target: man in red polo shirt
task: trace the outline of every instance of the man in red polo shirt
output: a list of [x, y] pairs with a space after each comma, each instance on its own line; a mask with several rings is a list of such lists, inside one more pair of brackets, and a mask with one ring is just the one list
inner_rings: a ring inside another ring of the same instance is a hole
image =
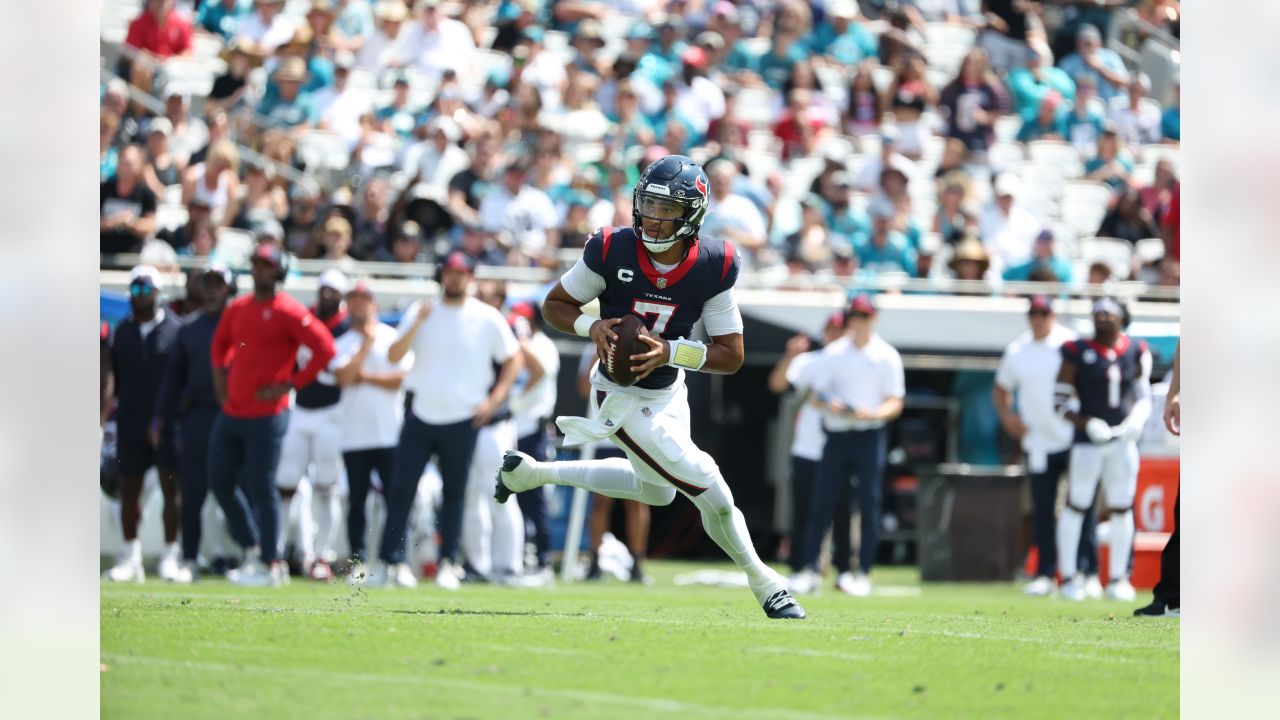
[[190, 21], [175, 10], [175, 0], [148, 0], [141, 14], [131, 22], [125, 40], [125, 44], [133, 53], [133, 58], [123, 57], [121, 65], [122, 75], [129, 77], [132, 84], [149, 93], [153, 91], [152, 85], [156, 68], [159, 62], [176, 55], [186, 55], [192, 52], [192, 27]]
[[[280, 585], [287, 582], [287, 568], [278, 557], [279, 496], [274, 482], [289, 414], [289, 392], [309, 385], [336, 354], [331, 332], [301, 303], [276, 289], [284, 274], [283, 252], [274, 245], [258, 245], [250, 262], [254, 293], [229, 303], [221, 317], [210, 348], [215, 385], [223, 410], [215, 421], [210, 440], [208, 477], [210, 486], [223, 509], [233, 538], [246, 549], [246, 559], [239, 569], [228, 573], [228, 580], [243, 585]], [[298, 351], [304, 346], [311, 351], [309, 363], [295, 374], [294, 369]], [[237, 484], [238, 478], [253, 497], [252, 504]]]

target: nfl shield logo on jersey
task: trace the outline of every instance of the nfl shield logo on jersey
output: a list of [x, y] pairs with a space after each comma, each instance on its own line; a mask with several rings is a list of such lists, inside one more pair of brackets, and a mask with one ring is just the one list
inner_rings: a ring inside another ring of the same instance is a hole
[[648, 407], [643, 407], [641, 410], [641, 414], [645, 417], [652, 417], [652, 410]]
[[665, 289], [668, 283], [667, 279], [664, 277], [658, 277], [655, 282], [656, 286], [660, 289]]
[[1091, 364], [1097, 361], [1097, 355], [1095, 351], [1091, 349], [1086, 349], [1083, 354], [1082, 358], [1085, 364]]

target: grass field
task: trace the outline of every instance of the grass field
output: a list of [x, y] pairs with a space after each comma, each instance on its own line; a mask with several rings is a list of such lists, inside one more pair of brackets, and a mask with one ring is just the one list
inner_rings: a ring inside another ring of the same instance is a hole
[[674, 586], [673, 576], [702, 565], [653, 562], [654, 586], [580, 584], [535, 590], [471, 585], [451, 594], [426, 585], [415, 591], [367, 590], [297, 581], [283, 589], [243, 589], [215, 579], [184, 588], [152, 580], [141, 586], [104, 585], [101, 592], [101, 715], [106, 718], [648, 718], [677, 712], [682, 719], [854, 718], [1177, 718], [1179, 625], [1176, 620], [1137, 620], [1128, 604], [1028, 599], [1011, 585], [919, 585], [914, 570], [876, 570], [878, 595], [858, 601], [831, 590], [803, 599], [810, 618], [799, 622], [768, 621], [745, 589]]

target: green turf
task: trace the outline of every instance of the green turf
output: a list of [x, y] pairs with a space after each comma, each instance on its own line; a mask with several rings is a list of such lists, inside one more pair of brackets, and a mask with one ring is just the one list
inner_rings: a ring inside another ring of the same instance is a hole
[[673, 575], [702, 565], [654, 562], [649, 566], [657, 584], [644, 588], [616, 582], [532, 590], [470, 585], [453, 594], [425, 585], [416, 591], [366, 590], [298, 581], [283, 589], [242, 589], [214, 580], [183, 588], [152, 580], [141, 586], [104, 585], [101, 592], [101, 709], [103, 718], [653, 718], [677, 712], [681, 719], [904, 717], [909, 718], [1173, 718], [1178, 716], [1178, 623], [1132, 618], [1130, 604], [1024, 599], [1013, 585], [926, 585], [913, 597], [914, 571], [879, 569], [874, 578], [883, 594], [859, 601], [828, 589], [803, 601], [811, 616], [802, 622], [768, 621], [745, 589], [674, 586]]

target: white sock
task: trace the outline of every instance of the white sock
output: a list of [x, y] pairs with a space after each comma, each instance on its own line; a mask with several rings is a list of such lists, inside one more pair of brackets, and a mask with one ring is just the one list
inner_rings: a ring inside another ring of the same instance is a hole
[[329, 562], [337, 558], [334, 549], [341, 514], [341, 508], [338, 496], [333, 486], [317, 486], [315, 490], [317, 513], [315, 551], [318, 558]]
[[1064, 507], [1057, 525], [1057, 538], [1059, 571], [1064, 582], [1068, 581], [1077, 574], [1077, 559], [1084, 518], [1083, 514], [1068, 505]]
[[1135, 533], [1133, 514], [1131, 510], [1119, 511], [1113, 510], [1110, 515], [1109, 548], [1109, 579], [1113, 581], [1128, 576], [1130, 553]]
[[177, 560], [180, 556], [180, 548], [178, 543], [175, 542], [166, 544], [164, 554], [165, 559], [172, 559]]
[[491, 512], [491, 504], [488, 500], [488, 488], [477, 471], [469, 478], [465, 499], [461, 543], [463, 553], [474, 570], [482, 575], [487, 576], [492, 573], [491, 554], [492, 523]]
[[578, 487], [617, 499], [634, 500], [647, 504], [661, 506], [670, 504], [674, 500], [676, 492], [674, 487], [656, 485], [644, 482], [637, 476], [628, 460], [621, 458], [607, 458], [602, 460], [579, 461], [560, 461], [535, 465], [534, 478], [545, 484], [549, 483]]
[[[492, 528], [491, 547], [492, 567], [494, 571], [518, 574], [523, 568], [523, 553], [525, 537], [524, 519], [518, 503], [509, 501], [504, 504], [499, 504], [490, 496], [486, 496], [485, 501], [488, 505]], [[540, 488], [534, 492], [541, 492]]]
[[140, 540], [135, 538], [135, 540], [125, 541], [122, 553], [122, 557], [131, 561], [141, 561], [141, 549]]
[[691, 500], [701, 513], [704, 529], [738, 567], [747, 573], [749, 584], [759, 600], [763, 600], [761, 593], [767, 591], [766, 596], [776, 590], [780, 581], [777, 575], [760, 560], [751, 541], [743, 515], [733, 504], [732, 494], [723, 479], [717, 479], [708, 489]]
[[[315, 526], [312, 507], [313, 489], [309, 481], [300, 482], [295, 493], [292, 510], [294, 523], [297, 530], [297, 549], [305, 566], [315, 559]], [[281, 549], [283, 554], [283, 544]]]

